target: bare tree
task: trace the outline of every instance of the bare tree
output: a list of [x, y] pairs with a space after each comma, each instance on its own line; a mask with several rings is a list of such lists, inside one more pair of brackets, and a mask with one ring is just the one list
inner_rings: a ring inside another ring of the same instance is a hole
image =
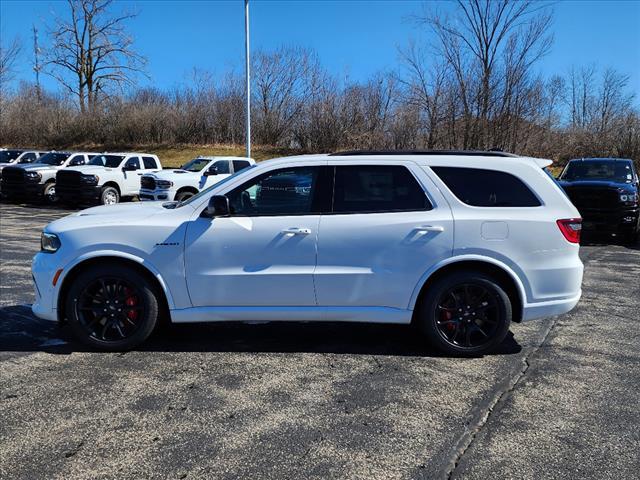
[[113, 0], [67, 0], [68, 12], [68, 19], [57, 18], [54, 25], [50, 30], [51, 44], [47, 60], [47, 73], [59, 81], [62, 86], [77, 97], [79, 106], [82, 112], [94, 110], [99, 99], [114, 88], [122, 89], [133, 84], [135, 74], [142, 71], [145, 60], [132, 49], [133, 40], [126, 32], [126, 22], [136, 16], [130, 12], [113, 15], [110, 10]]
[[21, 51], [21, 44], [18, 38], [16, 36], [6, 47], [0, 43], [0, 91], [2, 91], [7, 83], [12, 80], [15, 73], [15, 65]]
[[502, 115], [518, 101], [513, 98], [514, 92], [522, 92], [521, 85], [532, 65], [549, 50], [553, 38], [548, 33], [552, 18], [546, 3], [529, 0], [457, 0], [457, 10], [451, 17], [427, 9], [418, 21], [429, 26], [438, 38], [440, 53], [454, 71], [463, 104], [466, 128], [464, 147], [492, 148], [491, 123], [496, 117]]

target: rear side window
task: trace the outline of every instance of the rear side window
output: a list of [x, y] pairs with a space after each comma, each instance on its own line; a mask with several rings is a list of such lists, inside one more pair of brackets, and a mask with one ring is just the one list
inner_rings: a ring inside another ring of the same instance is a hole
[[234, 172], [237, 172], [241, 170], [250, 166], [250, 164], [248, 161], [238, 160], [234, 160], [233, 163]]
[[432, 167], [433, 170], [459, 200], [468, 205], [482, 207], [536, 207], [542, 205], [537, 197], [520, 179], [506, 172], [492, 170], [454, 167]]
[[417, 211], [430, 210], [432, 207], [424, 191], [409, 170], [402, 166], [360, 165], [354, 166], [336, 166], [333, 206], [333, 213], [365, 213], [388, 212]]
[[142, 157], [145, 170], [146, 169], [157, 169], [158, 167], [156, 161], [153, 157]]

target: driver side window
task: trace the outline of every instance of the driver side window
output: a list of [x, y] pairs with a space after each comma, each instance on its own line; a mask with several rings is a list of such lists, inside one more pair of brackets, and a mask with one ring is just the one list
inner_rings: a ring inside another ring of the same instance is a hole
[[214, 163], [213, 166], [215, 166], [218, 174], [230, 174], [229, 161], [227, 160], [219, 160]]
[[126, 168], [132, 170], [136, 170], [140, 169], [139, 157], [133, 157], [128, 160], [127, 161], [125, 165]]
[[262, 216], [285, 215], [302, 215], [315, 213], [319, 209], [314, 207], [314, 197], [318, 181], [319, 167], [299, 167], [276, 170], [269, 172], [251, 180], [226, 195], [229, 199], [231, 214], [235, 216]]

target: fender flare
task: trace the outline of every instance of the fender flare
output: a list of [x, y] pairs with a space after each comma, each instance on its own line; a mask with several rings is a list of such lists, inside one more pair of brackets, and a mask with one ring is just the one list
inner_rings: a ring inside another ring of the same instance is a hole
[[70, 272], [76, 267], [82, 263], [89, 260], [106, 257], [116, 257], [136, 262], [150, 273], [157, 280], [161, 287], [166, 298], [170, 310], [175, 308], [175, 304], [169, 288], [159, 271], [155, 266], [143, 258], [130, 253], [114, 250], [96, 250], [81, 255], [75, 258], [64, 266], [62, 272], [61, 276], [57, 284], [54, 298], [58, 299], [61, 288]]
[[515, 271], [505, 263], [494, 258], [476, 254], [466, 254], [445, 259], [434, 265], [424, 273], [415, 287], [410, 299], [409, 310], [414, 310], [419, 296], [422, 289], [426, 283], [432, 276], [443, 268], [454, 264], [466, 261], [471, 261], [488, 263], [501, 269], [507, 273], [511, 277], [515, 284], [522, 301], [523, 309], [527, 302], [527, 295], [525, 287], [522, 281]]

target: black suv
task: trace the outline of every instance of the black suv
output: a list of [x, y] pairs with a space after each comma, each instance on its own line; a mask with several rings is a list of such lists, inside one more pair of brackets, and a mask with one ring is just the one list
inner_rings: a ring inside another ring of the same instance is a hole
[[640, 230], [639, 205], [640, 181], [632, 160], [626, 159], [602, 158], [573, 159], [567, 164], [559, 178], [559, 183], [583, 216], [583, 229], [621, 235], [631, 242], [637, 241]]

